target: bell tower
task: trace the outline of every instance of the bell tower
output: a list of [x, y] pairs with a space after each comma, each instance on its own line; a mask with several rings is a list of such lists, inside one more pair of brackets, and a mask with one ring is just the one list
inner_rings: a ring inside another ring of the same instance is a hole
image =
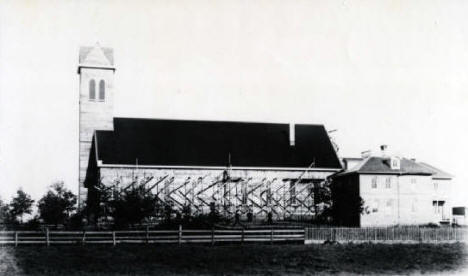
[[78, 71], [79, 77], [79, 177], [78, 200], [78, 206], [80, 209], [87, 196], [87, 190], [84, 186], [93, 138], [94, 130], [113, 130], [113, 109], [114, 87], [114, 75], [115, 69], [114, 64], [113, 49], [101, 47], [98, 43], [92, 47], [80, 47]]

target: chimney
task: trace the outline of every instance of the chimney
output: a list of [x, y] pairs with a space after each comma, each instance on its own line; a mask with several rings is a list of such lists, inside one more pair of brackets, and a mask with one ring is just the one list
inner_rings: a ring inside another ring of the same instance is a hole
[[289, 126], [289, 140], [290, 146], [295, 146], [295, 125], [294, 123], [290, 123]]
[[387, 156], [387, 152], [386, 151], [388, 147], [388, 145], [382, 145], [380, 146], [382, 157], [386, 157]]

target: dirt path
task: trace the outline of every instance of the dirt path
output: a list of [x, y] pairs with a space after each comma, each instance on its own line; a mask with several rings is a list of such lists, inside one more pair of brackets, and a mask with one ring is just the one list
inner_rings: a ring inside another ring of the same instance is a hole
[[21, 275], [22, 273], [21, 269], [18, 266], [13, 251], [14, 249], [10, 247], [0, 247], [0, 275]]

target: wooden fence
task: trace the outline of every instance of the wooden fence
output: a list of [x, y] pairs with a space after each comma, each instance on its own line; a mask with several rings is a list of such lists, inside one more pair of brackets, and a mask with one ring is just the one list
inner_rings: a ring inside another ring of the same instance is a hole
[[110, 244], [115, 245], [125, 243], [173, 243], [177, 244], [188, 243], [204, 243], [213, 244], [223, 242], [237, 243], [250, 242], [289, 242], [322, 243], [326, 241], [349, 242], [375, 242], [382, 243], [420, 242], [424, 243], [445, 242], [468, 242], [468, 228], [448, 228], [399, 227], [377, 228], [330, 228], [280, 229], [224, 229], [202, 230], [183, 229], [180, 226], [178, 230], [117, 231], [51, 231], [47, 229], [43, 231], [0, 231], [0, 244], [14, 244], [15, 246], [23, 244], [43, 244], [47, 245], [56, 244]]
[[183, 229], [181, 227], [177, 230], [157, 230], [135, 231], [50, 231], [46, 229], [45, 231], [0, 231], [0, 244], [14, 244], [15, 246], [23, 244], [43, 244], [47, 245], [56, 244], [111, 244], [115, 245], [125, 243], [173, 243], [177, 244], [186, 243], [209, 243], [213, 244], [221, 242], [241, 243], [246, 242], [276, 242], [295, 241], [304, 242], [304, 229], [241, 229], [221, 230], [217, 229], [209, 230], [199, 230]]
[[468, 238], [468, 228], [457, 228], [445, 227], [439, 228], [417, 227], [397, 227], [379, 228], [374, 227], [370, 228], [305, 228], [305, 243], [312, 243], [328, 241], [347, 242], [426, 242], [430, 243], [435, 242], [466, 242]]

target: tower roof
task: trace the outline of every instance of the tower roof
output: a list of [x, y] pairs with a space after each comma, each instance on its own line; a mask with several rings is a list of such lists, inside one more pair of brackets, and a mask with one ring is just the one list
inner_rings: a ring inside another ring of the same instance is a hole
[[114, 69], [114, 64], [113, 49], [106, 47], [101, 47], [98, 42], [94, 47], [85, 46], [80, 48], [79, 55], [79, 67], [94, 67]]

